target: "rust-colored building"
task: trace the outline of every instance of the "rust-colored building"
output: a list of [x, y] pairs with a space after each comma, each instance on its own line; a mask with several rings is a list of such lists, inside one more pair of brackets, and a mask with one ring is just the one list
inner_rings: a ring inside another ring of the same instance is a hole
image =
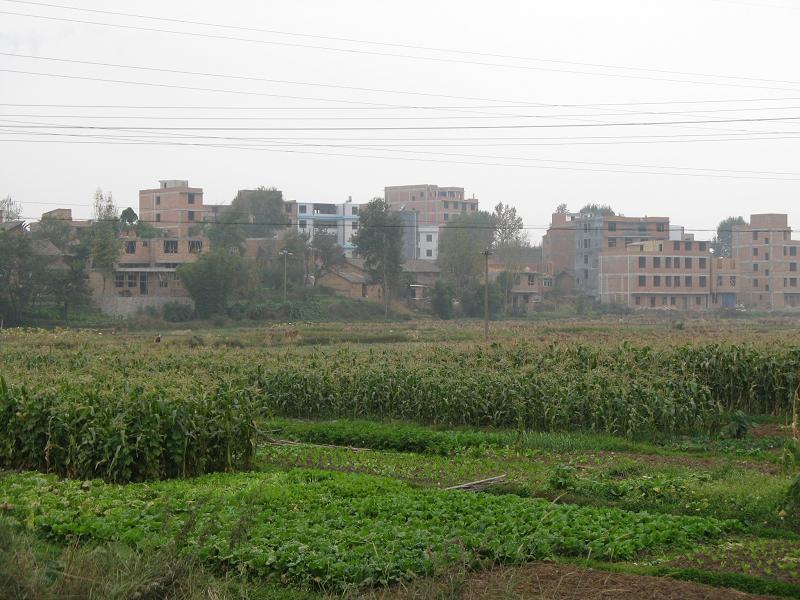
[[417, 224], [422, 227], [429, 226], [444, 226], [450, 219], [464, 213], [479, 211], [477, 198], [466, 198], [463, 187], [441, 187], [429, 184], [419, 185], [393, 186], [385, 186], [385, 199], [392, 210], [404, 210], [413, 211], [418, 214]]
[[748, 225], [734, 226], [732, 238], [732, 254], [738, 265], [741, 290], [740, 295], [741, 301], [746, 307], [760, 309], [780, 309], [800, 306], [800, 276], [798, 250], [800, 240], [793, 240], [787, 214], [752, 214]]

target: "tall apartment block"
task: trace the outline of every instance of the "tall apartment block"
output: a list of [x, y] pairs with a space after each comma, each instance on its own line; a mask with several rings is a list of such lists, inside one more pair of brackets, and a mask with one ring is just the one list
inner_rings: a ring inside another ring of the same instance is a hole
[[312, 241], [316, 233], [323, 232], [329, 234], [336, 235], [337, 242], [345, 251], [346, 257], [352, 257], [354, 248], [352, 241], [352, 235], [358, 230], [359, 216], [359, 206], [350, 199], [342, 203], [296, 203], [296, 221], [298, 230], [309, 234]]
[[603, 254], [622, 248], [634, 243], [656, 239], [667, 240], [670, 236], [669, 217], [628, 217], [587, 212], [553, 214], [551, 225], [543, 239], [543, 261], [552, 263], [554, 272], [557, 276], [562, 272], [572, 272], [577, 290], [590, 297], [600, 299], [600, 261]]
[[458, 187], [440, 187], [436, 185], [424, 184], [422, 185], [392, 186], [385, 187], [385, 199], [391, 210], [409, 210], [418, 213], [418, 226], [443, 226], [452, 218], [464, 212], [477, 212], [479, 201], [475, 198], [465, 198], [464, 188]]
[[745, 306], [760, 309], [778, 309], [800, 306], [800, 287], [798, 283], [800, 278], [798, 250], [800, 240], [792, 240], [791, 229], [788, 225], [788, 218], [786, 214], [752, 214], [748, 225], [736, 226], [733, 231], [732, 253], [739, 266], [741, 285], [739, 292], [740, 300]]

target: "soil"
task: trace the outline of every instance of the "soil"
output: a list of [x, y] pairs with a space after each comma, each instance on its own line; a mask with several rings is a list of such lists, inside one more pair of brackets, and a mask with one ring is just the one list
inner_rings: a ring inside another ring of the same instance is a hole
[[427, 580], [385, 590], [372, 590], [361, 597], [365, 600], [405, 600], [430, 598], [472, 600], [486, 599], [523, 600], [695, 600], [746, 600], [765, 599], [770, 597], [744, 593], [728, 588], [717, 588], [697, 583], [664, 578], [615, 573], [567, 565], [538, 562], [512, 568], [501, 568], [486, 572], [452, 576], [435, 580]]
[[756, 438], [771, 437], [776, 437], [780, 438], [791, 437], [792, 432], [791, 427], [772, 423], [766, 423], [764, 424], [760, 424], [754, 425], [748, 433], [751, 436]]
[[747, 469], [769, 474], [774, 474], [780, 472], [779, 465], [764, 461], [746, 460], [730, 460], [726, 459], [696, 456], [666, 455], [619, 452], [600, 452], [592, 453], [601, 460], [608, 460], [617, 457], [623, 457], [652, 466], [673, 466], [695, 468], [706, 470], [712, 470], [730, 464], [738, 468]]

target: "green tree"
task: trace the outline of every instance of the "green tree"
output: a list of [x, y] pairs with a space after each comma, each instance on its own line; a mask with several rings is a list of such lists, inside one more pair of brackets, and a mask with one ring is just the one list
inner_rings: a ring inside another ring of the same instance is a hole
[[589, 203], [582, 207], [579, 212], [585, 214], [594, 214], [606, 216], [614, 216], [616, 215], [615, 211], [610, 207], [612, 206], [605, 204]]
[[20, 203], [12, 199], [11, 195], [8, 195], [0, 200], [0, 214], [1, 220], [10, 221], [15, 221], [20, 219], [22, 215], [22, 207]]
[[129, 228], [135, 225], [138, 221], [138, 216], [134, 210], [130, 207], [123, 210], [119, 217], [122, 226], [129, 227]]
[[102, 292], [104, 295], [108, 279], [113, 275], [114, 269], [122, 250], [122, 241], [119, 235], [120, 227], [117, 208], [114, 204], [111, 193], [106, 194], [99, 188], [95, 191], [94, 204], [94, 221], [91, 227], [83, 231], [81, 242], [87, 246], [92, 268], [101, 274], [103, 282]]
[[38, 227], [33, 235], [34, 239], [48, 240], [62, 252], [66, 251], [69, 247], [73, 239], [73, 229], [69, 222], [62, 219], [47, 217], [43, 217], [39, 223]]
[[397, 286], [402, 268], [402, 242], [403, 230], [399, 215], [389, 212], [388, 203], [382, 198], [375, 198], [361, 209], [359, 217], [359, 230], [351, 237], [358, 255], [365, 259], [365, 268], [373, 282], [381, 283], [385, 304], [385, 312], [388, 317], [389, 291]]
[[69, 311], [75, 307], [88, 303], [90, 296], [88, 281], [88, 275], [85, 269], [85, 262], [78, 256], [64, 256], [61, 262], [50, 266], [47, 270], [45, 276], [46, 288], [60, 308], [62, 321], [67, 322], [69, 318]]
[[224, 313], [229, 299], [243, 284], [246, 280], [246, 271], [243, 258], [224, 250], [215, 250], [202, 255], [197, 261], [179, 266], [177, 270], [180, 279], [194, 301], [197, 317], [206, 318], [216, 314]]
[[346, 262], [345, 254], [343, 248], [338, 245], [336, 235], [327, 233], [316, 232], [312, 243], [313, 257], [313, 264], [314, 286], [317, 281], [326, 274], [331, 272]]
[[34, 254], [31, 242], [26, 236], [15, 233], [0, 231], [0, 319], [6, 324], [19, 324], [26, 309], [30, 307], [37, 296], [42, 292], [43, 282], [44, 260]]
[[[461, 303], [464, 314], [469, 317], [484, 317], [484, 296], [485, 284], [474, 280], [466, 286], [461, 295]], [[503, 292], [500, 286], [497, 282], [489, 282], [489, 309], [490, 317], [494, 318], [500, 311], [503, 305]]]
[[463, 213], [450, 221], [440, 231], [438, 264], [444, 276], [454, 281], [456, 294], [460, 296], [461, 292], [470, 280], [481, 275], [484, 270], [484, 258], [483, 253], [487, 248], [491, 248], [494, 240], [495, 218], [485, 210], [472, 213]]
[[717, 228], [717, 233], [712, 241], [711, 246], [714, 251], [714, 255], [718, 257], [732, 257], [733, 231], [738, 227], [748, 225], [744, 218], [740, 216], [735, 217], [731, 216], [720, 222]]
[[517, 213], [516, 208], [509, 205], [505, 205], [501, 202], [496, 205], [493, 213], [495, 230], [495, 235], [494, 240], [497, 247], [523, 242], [527, 242], [527, 237], [524, 231], [523, 219]]
[[439, 280], [435, 284], [431, 290], [431, 294], [430, 298], [432, 312], [439, 318], [445, 320], [452, 318], [453, 314], [453, 304], [454, 296], [452, 283]]
[[246, 238], [269, 238], [285, 227], [288, 221], [284, 209], [282, 192], [275, 188], [260, 187], [255, 190], [241, 190], [228, 208], [222, 211], [215, 222], [207, 226], [206, 233], [214, 249], [225, 249], [236, 248], [241, 252]]
[[[295, 229], [288, 229], [277, 239], [273, 250], [261, 255], [258, 262], [262, 265], [262, 280], [263, 284], [276, 290], [283, 289], [284, 265], [286, 269], [287, 289], [294, 289], [304, 285], [307, 273], [308, 235]], [[283, 251], [287, 253], [284, 257]]]
[[556, 207], [556, 211], [554, 211], [558, 214], [567, 214], [568, 212], [568, 207], [566, 203], [561, 203]]

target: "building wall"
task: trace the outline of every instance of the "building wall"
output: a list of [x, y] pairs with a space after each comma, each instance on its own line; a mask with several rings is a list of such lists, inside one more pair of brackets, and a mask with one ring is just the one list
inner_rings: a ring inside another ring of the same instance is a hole
[[418, 240], [417, 247], [417, 258], [424, 260], [434, 261], [438, 259], [439, 226], [419, 226], [417, 229]]
[[167, 230], [169, 235], [177, 237], [188, 237], [190, 228], [206, 220], [213, 220], [215, 215], [210, 207], [204, 206], [203, 188], [190, 187], [187, 180], [161, 180], [158, 188], [139, 190], [139, 219], [157, 228]]
[[734, 229], [732, 249], [734, 258], [739, 266], [739, 275], [741, 279], [742, 301], [746, 307], [758, 309], [780, 309], [800, 306], [800, 241], [792, 239], [792, 233], [788, 223], [788, 216], [784, 214], [755, 214], [750, 217], [750, 225], [738, 226]]
[[464, 188], [458, 187], [440, 187], [436, 185], [422, 184], [423, 185], [389, 186], [385, 188], [385, 199], [391, 209], [396, 210], [410, 210], [418, 213], [418, 226], [441, 226], [445, 224], [452, 218], [466, 212], [474, 212], [479, 210], [479, 201], [474, 198], [466, 198]]
[[337, 204], [331, 203], [305, 203], [301, 202], [296, 204], [297, 213], [296, 220], [298, 230], [308, 234], [312, 242], [316, 232], [325, 231], [336, 235], [338, 244], [345, 250], [345, 255], [352, 258], [354, 247], [351, 236], [358, 230], [359, 212], [360, 206], [349, 201]]

